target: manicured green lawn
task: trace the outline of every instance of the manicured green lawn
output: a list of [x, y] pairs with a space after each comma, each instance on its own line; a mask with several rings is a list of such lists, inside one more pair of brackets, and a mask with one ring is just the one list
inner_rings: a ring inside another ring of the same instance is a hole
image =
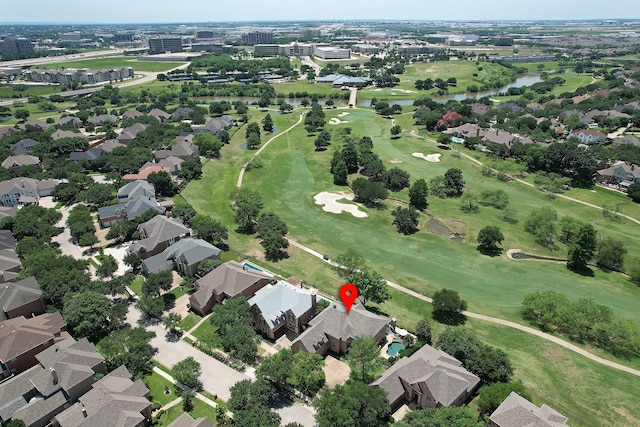
[[200, 319], [200, 317], [192, 313], [188, 313], [183, 319], [180, 324], [179, 327], [185, 331], [187, 331], [191, 329]]
[[142, 294], [142, 285], [146, 279], [142, 276], [138, 275], [134, 280], [129, 287], [136, 295], [141, 296]]
[[207, 343], [212, 346], [219, 348], [217, 330], [211, 323], [210, 321], [206, 321], [196, 329], [192, 334], [194, 336], [199, 340]]
[[129, 57], [109, 57], [107, 58], [81, 60], [74, 60], [48, 64], [46, 66], [47, 69], [76, 68], [87, 68], [95, 70], [122, 67], [133, 67], [135, 71], [142, 71], [159, 72], [169, 70], [183, 64], [182, 62], [165, 62], [143, 61], [139, 61], [135, 58]]
[[2, 84], [0, 87], [0, 98], [25, 98], [31, 96], [38, 96], [60, 92], [60, 86], [56, 85], [25, 85], [27, 89], [24, 91], [18, 91], [14, 90], [16, 85], [12, 85]]
[[[157, 373], [153, 371], [151, 374], [144, 378], [144, 383], [150, 391], [150, 400], [160, 402], [163, 406], [174, 400], [178, 397], [175, 393], [173, 384]], [[166, 388], [171, 392], [168, 394], [164, 392]]]
[[[195, 419], [206, 417], [215, 425], [215, 413], [213, 408], [194, 397], [192, 400], [193, 404], [193, 410], [189, 414]], [[158, 426], [163, 427], [167, 426], [176, 419], [184, 412], [182, 408], [182, 403], [181, 403], [168, 409], [161, 418], [159, 422]]]

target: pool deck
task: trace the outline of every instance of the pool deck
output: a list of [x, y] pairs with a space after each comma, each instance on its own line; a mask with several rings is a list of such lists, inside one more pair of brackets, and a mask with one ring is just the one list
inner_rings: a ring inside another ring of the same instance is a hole
[[384, 359], [388, 359], [393, 356], [391, 356], [387, 355], [387, 351], [389, 347], [393, 342], [395, 338], [395, 332], [390, 332], [392, 333], [387, 334], [386, 341], [385, 345], [382, 346], [380, 350], [380, 356], [384, 358]]

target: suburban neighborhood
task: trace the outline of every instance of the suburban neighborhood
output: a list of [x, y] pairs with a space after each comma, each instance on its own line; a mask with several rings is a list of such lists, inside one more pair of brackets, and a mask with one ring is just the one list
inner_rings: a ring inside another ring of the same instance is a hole
[[[2, 427], [417, 426], [640, 426], [638, 363], [640, 356], [640, 73], [638, 45], [640, 26], [634, 19], [495, 21], [342, 20], [152, 24], [23, 25], [9, 17], [0, 24], [0, 419]], [[342, 294], [344, 284], [354, 285], [357, 293]]]

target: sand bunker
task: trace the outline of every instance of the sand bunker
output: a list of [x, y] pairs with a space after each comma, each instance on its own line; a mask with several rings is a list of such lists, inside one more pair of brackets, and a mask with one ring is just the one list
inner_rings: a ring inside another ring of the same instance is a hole
[[440, 153], [425, 155], [423, 153], [419, 152], [415, 152], [411, 154], [414, 157], [421, 158], [429, 162], [440, 162], [441, 153], [440, 155]]
[[339, 203], [338, 200], [342, 199], [353, 200], [354, 196], [353, 194], [349, 194], [341, 193], [342, 194], [327, 192], [322, 192], [314, 196], [315, 203], [319, 205], [323, 205], [323, 211], [333, 213], [339, 213], [346, 212], [350, 213], [355, 217], [359, 218], [368, 217], [367, 213], [360, 211], [358, 205]]
[[348, 123], [348, 121], [344, 121], [339, 119], [340, 118], [332, 118], [329, 120], [329, 124], [332, 125], [336, 125], [346, 123]]
[[396, 89], [400, 92], [405, 93], [417, 93], [416, 91], [403, 89]]
[[351, 114], [348, 112], [343, 112], [339, 114], [338, 113], [338, 117], [342, 117]]

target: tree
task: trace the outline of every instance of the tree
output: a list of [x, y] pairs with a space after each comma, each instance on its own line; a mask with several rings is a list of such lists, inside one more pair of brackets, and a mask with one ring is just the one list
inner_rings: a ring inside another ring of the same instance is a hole
[[100, 258], [101, 263], [96, 269], [96, 273], [98, 277], [103, 278], [109, 277], [113, 275], [118, 269], [118, 265], [116, 259], [111, 255], [106, 255]]
[[364, 178], [356, 178], [352, 183], [352, 189], [355, 195], [355, 200], [363, 203], [368, 206], [375, 206], [388, 197], [388, 192], [382, 183], [370, 181]]
[[398, 207], [391, 213], [394, 218], [392, 224], [396, 226], [398, 232], [408, 235], [415, 233], [418, 229], [419, 219], [419, 214], [417, 210], [411, 206], [407, 208]]
[[627, 195], [636, 203], [640, 203], [640, 182], [635, 182], [628, 187]]
[[257, 232], [259, 237], [263, 237], [272, 232], [285, 236], [288, 232], [286, 224], [275, 214], [272, 212], [260, 214], [256, 222], [255, 229]]
[[460, 321], [462, 317], [462, 312], [466, 310], [467, 306], [466, 301], [462, 300], [456, 291], [448, 289], [442, 289], [435, 292], [433, 298], [433, 315], [435, 319], [447, 324], [452, 324]]
[[354, 337], [349, 347], [349, 351], [346, 358], [347, 362], [351, 369], [351, 378], [368, 384], [374, 377], [377, 372], [381, 367], [384, 360], [380, 358], [380, 351], [377, 343], [373, 337], [365, 335]]
[[135, 252], [131, 252], [124, 256], [123, 261], [126, 265], [130, 266], [134, 272], [139, 270], [141, 266], [142, 262], [142, 260], [139, 253]]
[[74, 335], [80, 337], [95, 337], [100, 335], [106, 331], [115, 320], [109, 316], [113, 313], [112, 302], [106, 296], [90, 291], [71, 295], [65, 299], [65, 305], [63, 311], [63, 317], [68, 326], [74, 331]]
[[366, 269], [366, 263], [364, 259], [361, 254], [356, 251], [352, 249], [348, 249], [347, 251], [338, 255], [335, 260], [336, 263], [335, 270], [338, 275], [339, 276], [346, 279], [358, 271]]
[[176, 184], [172, 181], [170, 174], [166, 171], [162, 170], [157, 172], [152, 172], [147, 176], [147, 181], [154, 186], [157, 196], [172, 197], [177, 193], [178, 189]]
[[624, 246], [624, 241], [608, 236], [599, 241], [597, 247], [596, 260], [596, 264], [601, 268], [609, 270], [622, 270], [624, 263], [624, 257], [628, 250]]
[[408, 188], [410, 184], [409, 181], [410, 177], [409, 173], [397, 167], [394, 167], [384, 172], [382, 178], [385, 184], [386, 188], [394, 192], [397, 192], [405, 188]]
[[273, 132], [273, 122], [272, 118], [270, 114], [268, 114], [262, 119], [263, 130], [270, 133]]
[[574, 243], [569, 247], [567, 263], [567, 268], [574, 271], [579, 271], [584, 269], [587, 267], [587, 263], [593, 258], [597, 248], [597, 234], [592, 224], [583, 224], [579, 229]]
[[217, 267], [223, 263], [220, 259], [203, 259], [199, 264], [197, 270], [197, 276], [201, 278]]
[[258, 134], [252, 133], [247, 137], [246, 144], [247, 149], [255, 150], [256, 149], [260, 146], [261, 142], [260, 137]]
[[342, 158], [346, 164], [347, 168], [349, 174], [357, 172], [359, 167], [358, 155], [357, 150], [355, 145], [351, 140], [345, 143], [341, 152]]
[[324, 363], [324, 358], [318, 354], [302, 351], [294, 354], [294, 362], [291, 368], [288, 380], [290, 385], [302, 393], [307, 396], [315, 396], [322, 388], [325, 384], [325, 375], [323, 369]]
[[497, 252], [501, 250], [500, 245], [504, 239], [504, 237], [501, 231], [498, 227], [494, 226], [486, 226], [479, 231], [477, 239], [478, 241], [478, 248], [482, 251], [493, 252]]
[[261, 195], [255, 191], [247, 189], [240, 189], [236, 195], [236, 204], [237, 208], [234, 219], [239, 226], [239, 229], [246, 234], [253, 234], [255, 223], [258, 217], [259, 212], [263, 205]]
[[470, 213], [478, 212], [479, 210], [476, 194], [470, 191], [466, 191], [463, 195], [461, 199], [461, 204], [460, 208], [463, 212]]
[[358, 290], [358, 298], [365, 307], [367, 302], [373, 302], [379, 304], [381, 304], [387, 301], [391, 298], [388, 285], [386, 281], [382, 275], [372, 270], [359, 270], [354, 272], [347, 277], [348, 282], [354, 284]]
[[315, 148], [316, 146], [316, 151], [321, 151], [325, 150], [327, 146], [331, 145], [331, 133], [325, 130], [324, 130], [319, 133], [314, 142]]
[[148, 331], [143, 327], [134, 327], [119, 330], [111, 333], [99, 341], [97, 345], [98, 352], [105, 357], [107, 368], [110, 371], [124, 364], [132, 375], [139, 378], [145, 375], [150, 371], [149, 362], [154, 350], [150, 343], [151, 339], [157, 335], [152, 331]]
[[172, 312], [170, 313], [169, 313], [165, 316], [164, 317], [162, 322], [165, 328], [171, 333], [175, 333], [178, 326], [182, 320], [182, 316], [181, 315], [177, 313]]
[[342, 186], [347, 185], [348, 181], [348, 170], [346, 164], [343, 159], [339, 159], [337, 163], [333, 170], [333, 181], [334, 185], [338, 185]]
[[23, 421], [19, 419], [12, 419], [5, 425], [8, 427], [27, 427], [24, 421]]
[[561, 312], [565, 307], [569, 305], [569, 301], [566, 295], [553, 291], [546, 291], [542, 292], [536, 292], [525, 295], [522, 305], [521, 312], [524, 320], [528, 321], [542, 330], [542, 331], [549, 332], [554, 330], [559, 318]]
[[27, 120], [30, 115], [30, 113], [28, 110], [24, 109], [16, 109], [14, 112], [14, 117], [19, 120]]
[[220, 142], [225, 145], [230, 143], [230, 135], [228, 131], [223, 129], [217, 135]]
[[628, 268], [628, 273], [632, 281], [637, 282], [635, 283], [640, 283], [640, 258], [634, 258]]
[[451, 189], [455, 195], [460, 195], [465, 185], [465, 182], [463, 178], [462, 171], [457, 168], [451, 168], [446, 171], [444, 177], [444, 183], [445, 187]]
[[417, 179], [409, 189], [409, 195], [410, 205], [417, 209], [421, 211], [428, 207], [427, 197], [428, 193], [428, 189], [426, 181], [423, 178]]
[[262, 378], [269, 382], [278, 390], [284, 390], [288, 383], [288, 379], [294, 362], [294, 356], [290, 349], [283, 349], [272, 356], [264, 358], [256, 370], [256, 374], [258, 378]]
[[339, 385], [334, 388], [324, 388], [314, 403], [317, 412], [316, 419], [320, 427], [388, 427], [391, 421], [391, 410], [384, 391], [378, 387], [373, 387], [358, 381], [350, 381], [343, 385]]
[[248, 124], [246, 129], [245, 136], [247, 139], [252, 134], [256, 134], [259, 138], [261, 134], [259, 125], [255, 122], [253, 122]]
[[214, 245], [221, 246], [226, 246], [224, 241], [228, 239], [228, 232], [226, 228], [223, 224], [207, 215], [196, 215], [191, 219], [190, 224], [192, 229], [197, 237], [202, 239]]
[[416, 327], [415, 334], [418, 340], [427, 344], [431, 345], [432, 341], [432, 330], [430, 321], [425, 317], [417, 322]]
[[265, 258], [270, 261], [277, 261], [287, 257], [286, 249], [288, 248], [289, 244], [287, 239], [281, 233], [270, 231], [262, 237], [261, 245], [265, 251]]
[[402, 129], [400, 125], [394, 125], [390, 130], [392, 137], [397, 138], [398, 138], [398, 135], [400, 135], [402, 131]]
[[142, 295], [135, 305], [141, 311], [148, 317], [155, 317], [164, 310], [165, 305], [162, 297], [156, 297], [149, 295]]
[[187, 357], [174, 365], [172, 368], [172, 373], [175, 379], [181, 384], [190, 389], [197, 389], [199, 381], [198, 379], [201, 374], [201, 365], [192, 357]]
[[268, 406], [268, 399], [271, 394], [268, 383], [263, 379], [259, 379], [254, 382], [247, 380], [243, 380], [238, 382], [230, 388], [230, 397], [228, 403], [229, 409], [234, 413], [233, 424], [241, 426], [272, 427], [277, 427], [281, 424], [279, 415], [271, 411]]
[[149, 274], [142, 286], [142, 292], [144, 296], [148, 296], [155, 297], [160, 296], [162, 290], [167, 291], [172, 288], [171, 287], [173, 279], [171, 271], [161, 271], [163, 272]]
[[425, 426], [434, 427], [484, 427], [485, 423], [478, 420], [476, 412], [468, 407], [463, 406], [459, 407], [443, 407], [435, 409], [427, 408], [410, 412], [405, 416], [402, 422], [394, 424], [394, 426], [401, 427], [421, 427]]
[[189, 157], [182, 162], [178, 173], [178, 177], [179, 177], [187, 181], [198, 179], [202, 176], [202, 164], [199, 158], [195, 157]]
[[532, 211], [525, 222], [524, 228], [525, 232], [531, 233], [535, 236], [538, 243], [549, 248], [555, 248], [554, 238], [556, 230], [555, 226], [555, 222], [557, 219], [557, 212], [551, 207], [546, 206], [533, 211]]
[[498, 382], [509, 382], [513, 373], [513, 369], [508, 355], [501, 350], [484, 344], [482, 344], [480, 350], [467, 359], [464, 367], [476, 375], [481, 378], [484, 383], [490, 384]]
[[227, 300], [225, 304], [220, 304], [215, 307], [210, 321], [213, 327], [217, 329], [217, 333], [219, 337], [222, 348], [231, 355], [247, 363], [252, 363], [256, 357], [258, 345], [258, 338], [252, 326], [253, 319], [249, 305], [245, 297], [241, 297]]
[[528, 400], [532, 400], [521, 381], [516, 382], [506, 383], [496, 383], [482, 386], [478, 393], [479, 397], [477, 403], [478, 407], [482, 414], [488, 415], [493, 413], [508, 396], [512, 392], [516, 392], [522, 397]]

